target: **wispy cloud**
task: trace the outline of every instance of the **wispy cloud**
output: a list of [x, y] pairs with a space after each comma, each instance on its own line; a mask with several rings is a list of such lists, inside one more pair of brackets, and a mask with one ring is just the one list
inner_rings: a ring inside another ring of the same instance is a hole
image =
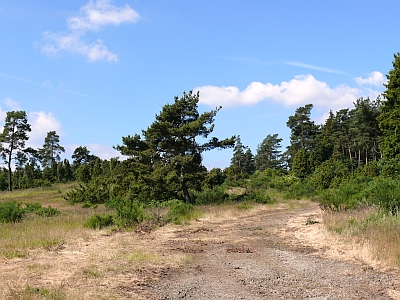
[[61, 88], [52, 86], [50, 82], [50, 81], [46, 80], [41, 86], [45, 87], [46, 88], [62, 92], [71, 94], [88, 98], [96, 99], [100, 99], [99, 98], [84, 94]]
[[288, 62], [284, 62], [284, 64], [289, 65], [295, 66], [303, 68], [315, 70], [330, 73], [332, 73], [346, 75], [346, 73], [339, 70], [329, 68], [318, 66], [313, 65], [300, 62], [294, 62], [286, 61]]
[[237, 86], [203, 86], [197, 87], [193, 90], [200, 92], [200, 103], [211, 106], [217, 106], [221, 105], [227, 107], [254, 105], [260, 102], [268, 100], [283, 104], [288, 107], [293, 107], [311, 103], [318, 107], [325, 109], [337, 109], [351, 107], [353, 102], [360, 97], [369, 97], [373, 99], [380, 95], [381, 91], [363, 87], [357, 88], [344, 84], [339, 85], [335, 87], [331, 87], [325, 82], [317, 80], [313, 75], [298, 75], [288, 81], [284, 81], [278, 84], [255, 82], [250, 83], [244, 90], [240, 90]]
[[18, 111], [21, 110], [21, 107], [19, 102], [15, 101], [10, 98], [7, 98], [3, 101], [5, 105], [14, 111]]
[[48, 42], [39, 46], [45, 54], [56, 55], [63, 50], [86, 56], [89, 61], [105, 60], [111, 62], [118, 62], [118, 55], [110, 51], [100, 38], [94, 42], [90, 43], [83, 42], [82, 37], [88, 32], [97, 32], [107, 25], [112, 25], [116, 26], [126, 22], [133, 23], [138, 21], [140, 17], [138, 13], [127, 4], [123, 7], [117, 7], [112, 4], [112, 0], [98, 0], [94, 1], [90, 0], [88, 4], [80, 8], [79, 16], [67, 18], [68, 30], [65, 34], [60, 33], [44, 32], [44, 40]]
[[16, 76], [8, 74], [2, 73], [0, 73], [0, 77], [2, 77], [14, 80], [20, 81], [38, 86], [40, 86], [45, 88], [54, 90], [62, 92], [80, 96], [88, 98], [96, 99], [100, 99], [99, 98], [84, 94], [64, 89], [57, 87], [52, 86], [49, 80], [46, 81], [42, 84], [39, 83], [31, 80]]
[[344, 75], [348, 75], [344, 72], [339, 70], [328, 68], [300, 62], [293, 61], [279, 62], [270, 62], [264, 61], [261, 59], [257, 57], [237, 56], [222, 56], [218, 57], [227, 60], [236, 61], [250, 64], [259, 65], [265, 65], [282, 64], [294, 66], [323, 72], [339, 74]]
[[23, 78], [8, 74], [2, 73], [0, 73], [0, 76], [3, 77], [10, 79], [11, 79], [24, 82], [33, 84], [37, 84], [35, 82], [27, 79]]

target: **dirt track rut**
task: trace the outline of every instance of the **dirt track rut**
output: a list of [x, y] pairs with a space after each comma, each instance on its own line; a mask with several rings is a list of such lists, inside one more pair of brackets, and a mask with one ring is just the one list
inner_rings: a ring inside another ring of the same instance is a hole
[[[303, 208], [290, 211], [280, 210], [265, 212], [237, 219], [208, 224], [204, 222], [201, 227], [182, 230], [177, 230], [168, 242], [169, 250], [193, 252], [193, 261], [191, 265], [167, 276], [161, 281], [147, 286], [146, 291], [149, 297], [156, 299], [398, 299], [398, 275], [394, 272], [382, 272], [361, 261], [347, 261], [323, 257], [330, 245], [317, 249], [311, 246], [305, 241], [296, 240], [295, 232], [307, 226], [323, 226], [317, 222], [320, 211], [315, 203], [307, 203]], [[299, 228], [291, 226], [293, 218], [300, 219]]]

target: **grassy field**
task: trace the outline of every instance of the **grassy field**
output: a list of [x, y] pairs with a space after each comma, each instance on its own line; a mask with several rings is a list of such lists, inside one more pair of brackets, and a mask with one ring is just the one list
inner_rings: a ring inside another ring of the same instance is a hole
[[[174, 268], [190, 261], [191, 253], [167, 254], [156, 250], [153, 245], [167, 243], [169, 225], [163, 228], [164, 235], [160, 235], [155, 231], [153, 240], [143, 243], [140, 231], [142, 227], [138, 227], [139, 233], [127, 234], [111, 234], [111, 228], [96, 230], [86, 228], [82, 225], [93, 215], [112, 212], [102, 204], [95, 208], [83, 208], [81, 204], [69, 205], [63, 196], [74, 187], [74, 184], [62, 184], [51, 187], [8, 192], [0, 192], [0, 202], [16, 201], [23, 203], [39, 203], [44, 207], [52, 206], [62, 213], [53, 217], [43, 217], [30, 214], [20, 222], [0, 224], [0, 261], [3, 265], [2, 283], [0, 283], [0, 299], [67, 299], [72, 297], [78, 299], [90, 299], [97, 294], [98, 283], [115, 277], [115, 284], [119, 283], [118, 276], [133, 276], [128, 272], [145, 272], [159, 274], [165, 267]], [[323, 215], [324, 226], [334, 235], [338, 236], [345, 242], [350, 244], [355, 243], [365, 246], [375, 259], [391, 266], [400, 267], [400, 221], [398, 217], [380, 214], [376, 209], [365, 208], [354, 211], [346, 211], [335, 213], [325, 211]], [[233, 202], [217, 205], [206, 205], [197, 207], [193, 216], [194, 219], [212, 222], [235, 220], [259, 210], [272, 209], [283, 207], [288, 211], [301, 208], [305, 201], [283, 200], [278, 193], [272, 193], [271, 197], [278, 200], [267, 205], [250, 202]], [[20, 278], [47, 278], [33, 284], [27, 279], [23, 283], [14, 274], [19, 274]], [[54, 281], [56, 277], [67, 278], [70, 286], [65, 286], [63, 281]], [[88, 293], [85, 297], [73, 293], [77, 288]], [[155, 213], [157, 215], [165, 215], [165, 208]], [[99, 293], [98, 299], [118, 299], [110, 296], [101, 298]], [[193, 219], [183, 222], [182, 228]], [[145, 223], [142, 230], [146, 230]]]
[[44, 207], [50, 206], [61, 211], [60, 215], [53, 217], [41, 217], [33, 215], [29, 215], [20, 222], [1, 224], [0, 239], [0, 257], [10, 258], [17, 257], [25, 257], [29, 250], [43, 247], [48, 248], [59, 246], [71, 239], [84, 238], [90, 235], [92, 230], [83, 228], [83, 223], [93, 214], [100, 214], [109, 210], [103, 206], [100, 206], [95, 209], [89, 208], [84, 208], [80, 205], [69, 205], [62, 196], [73, 187], [73, 184], [64, 184], [51, 187], [30, 189], [10, 192], [0, 192], [0, 202], [15, 201], [22, 203], [40, 203]]

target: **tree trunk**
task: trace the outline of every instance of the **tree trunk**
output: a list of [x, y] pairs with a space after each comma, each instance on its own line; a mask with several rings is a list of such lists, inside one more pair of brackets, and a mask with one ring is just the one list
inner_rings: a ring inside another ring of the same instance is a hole
[[183, 193], [184, 199], [186, 203], [191, 203], [191, 200], [190, 195], [187, 188], [186, 184], [186, 180], [184, 174], [183, 166], [181, 166], [180, 174], [181, 180], [181, 186]]
[[352, 156], [350, 146], [348, 150], [349, 152], [349, 156], [350, 160], [352, 160]]
[[187, 188], [186, 184], [184, 180], [182, 180], [182, 188], [184, 196], [184, 198], [186, 203], [191, 203], [191, 200], [190, 195]]
[[12, 176], [11, 163], [12, 157], [12, 153], [10, 150], [10, 154], [8, 160], [8, 189], [11, 193], [12, 189]]

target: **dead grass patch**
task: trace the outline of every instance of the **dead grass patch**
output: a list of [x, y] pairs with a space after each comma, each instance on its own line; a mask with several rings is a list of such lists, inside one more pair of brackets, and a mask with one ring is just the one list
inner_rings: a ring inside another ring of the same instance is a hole
[[389, 266], [400, 267], [400, 217], [383, 214], [376, 209], [372, 208], [365, 208], [354, 211], [347, 211], [336, 213], [326, 213], [323, 220], [327, 229], [338, 234], [351, 243], [356, 243], [370, 250], [373, 258]]

